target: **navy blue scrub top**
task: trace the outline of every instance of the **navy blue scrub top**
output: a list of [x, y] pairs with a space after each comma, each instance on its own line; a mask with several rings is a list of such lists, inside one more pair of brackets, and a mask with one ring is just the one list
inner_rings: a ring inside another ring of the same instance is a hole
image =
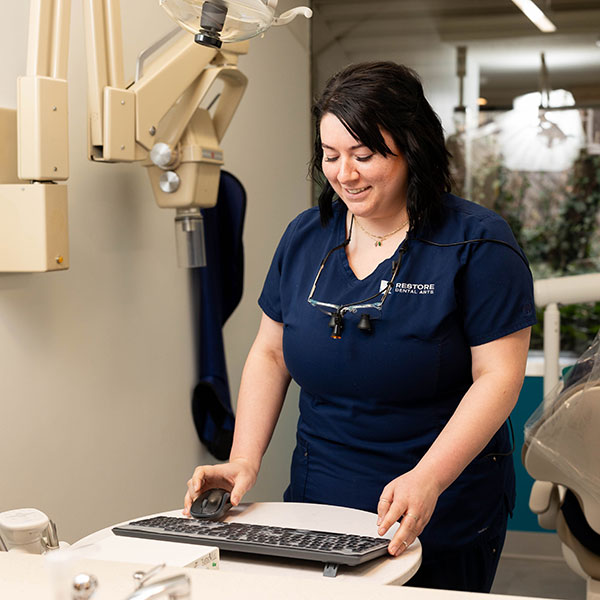
[[[322, 228], [317, 207], [301, 213], [287, 228], [276, 251], [258, 303], [266, 315], [284, 325], [283, 348], [287, 369], [301, 388], [297, 443], [292, 459], [291, 482], [284, 496], [287, 501], [333, 504], [375, 512], [383, 486], [415, 466], [449, 420], [472, 381], [470, 347], [498, 339], [535, 323], [532, 277], [525, 258], [505, 221], [489, 209], [449, 194], [444, 197], [442, 223], [431, 230], [411, 231], [401, 245], [406, 250], [394, 285], [370, 334], [357, 329], [360, 314], [345, 313], [342, 338], [332, 340], [328, 316], [306, 302], [320, 264], [327, 252], [345, 240], [346, 207], [339, 201], [333, 204], [334, 216], [327, 226]], [[505, 424], [481, 453], [440, 497], [431, 520], [419, 538], [430, 553], [469, 544], [496, 522], [500, 513], [513, 510], [515, 492], [512, 456], [496, 456], [510, 451], [511, 444]], [[343, 248], [333, 252], [322, 271], [313, 299], [334, 304], [356, 303], [378, 292], [391, 276], [397, 253], [360, 281], [353, 273]], [[443, 244], [483, 238], [503, 241], [510, 246], [488, 241], [439, 248], [422, 240]]]

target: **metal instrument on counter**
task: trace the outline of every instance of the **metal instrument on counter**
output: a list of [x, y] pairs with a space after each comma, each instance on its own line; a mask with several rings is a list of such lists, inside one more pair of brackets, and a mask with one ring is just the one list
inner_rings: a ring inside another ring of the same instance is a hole
[[72, 600], [89, 600], [97, 589], [98, 585], [97, 578], [93, 575], [83, 573], [79, 573], [73, 580], [72, 591]]
[[[157, 599], [162, 597], [171, 600], [183, 600], [191, 597], [191, 585], [189, 577], [183, 573], [152, 582], [149, 581], [165, 567], [164, 563], [154, 567], [148, 571], [136, 571], [133, 575], [136, 585], [135, 590], [124, 600], [148, 600]], [[73, 578], [71, 600], [90, 600], [99, 585], [95, 575], [80, 573]]]

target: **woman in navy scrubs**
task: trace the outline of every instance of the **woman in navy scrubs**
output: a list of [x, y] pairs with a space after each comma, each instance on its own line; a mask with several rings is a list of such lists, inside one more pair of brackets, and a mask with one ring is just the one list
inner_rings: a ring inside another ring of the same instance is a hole
[[405, 66], [385, 62], [354, 65], [332, 77], [314, 109], [317, 127], [313, 172], [325, 178], [318, 208], [305, 211], [288, 226], [277, 249], [259, 301], [264, 315], [242, 375], [231, 460], [223, 465], [198, 467], [189, 481], [184, 512], [203, 490], [214, 487], [230, 488], [234, 506], [253, 485], [292, 377], [300, 386], [300, 415], [286, 500], [347, 506], [377, 513], [377, 532], [382, 535], [399, 519], [401, 524], [389, 545], [389, 553], [399, 555], [419, 536], [423, 549], [423, 562], [411, 585], [473, 591], [490, 591], [515, 496], [511, 444], [506, 421], [518, 397], [523, 380], [531, 326], [535, 321], [531, 275], [526, 260], [505, 221], [490, 210], [452, 195], [442, 125], [425, 98], [418, 76]]

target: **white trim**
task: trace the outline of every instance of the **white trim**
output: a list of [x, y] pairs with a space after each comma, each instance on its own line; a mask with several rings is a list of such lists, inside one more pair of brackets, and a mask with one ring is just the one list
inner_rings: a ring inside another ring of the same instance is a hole
[[[544, 358], [543, 351], [539, 350], [531, 350], [528, 354], [525, 376], [530, 377], [544, 377]], [[569, 353], [560, 353], [559, 362], [560, 371], [567, 367], [571, 366], [576, 363], [577, 359], [576, 355]]]

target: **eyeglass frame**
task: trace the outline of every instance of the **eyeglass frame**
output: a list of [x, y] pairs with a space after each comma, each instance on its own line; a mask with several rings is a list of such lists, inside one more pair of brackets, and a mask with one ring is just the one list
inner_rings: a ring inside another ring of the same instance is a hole
[[[354, 217], [353, 215], [347, 239], [337, 246], [329, 250], [321, 262], [307, 300], [309, 304], [328, 316], [341, 318], [345, 313], [350, 312], [354, 314], [361, 309], [373, 308], [381, 313], [383, 305], [393, 286], [401, 265], [403, 254], [407, 251], [403, 241], [400, 247], [398, 259], [392, 263], [392, 275], [386, 286], [381, 290], [375, 294], [356, 303], [351, 303], [338, 305], [330, 303], [321, 302], [313, 299], [320, 276], [328, 259], [334, 251], [344, 248], [350, 243]], [[382, 294], [381, 300], [377, 302], [368, 304], [369, 301], [375, 299]], [[324, 308], [334, 309], [333, 313]]]

